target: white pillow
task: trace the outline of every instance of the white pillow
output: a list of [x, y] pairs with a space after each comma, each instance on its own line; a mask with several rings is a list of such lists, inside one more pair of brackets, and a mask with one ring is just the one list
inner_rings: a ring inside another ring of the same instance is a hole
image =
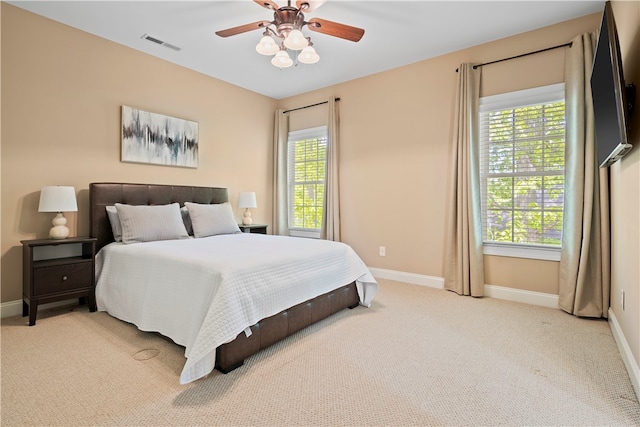
[[185, 205], [189, 211], [195, 238], [211, 236], [221, 234], [231, 234], [241, 232], [234, 217], [231, 206], [228, 202], [219, 204], [201, 204], [185, 202]]
[[121, 224], [122, 232], [122, 242], [126, 244], [131, 243], [161, 240], [167, 240], [189, 238], [182, 217], [179, 204], [175, 203], [167, 205], [128, 205], [117, 203], [115, 204]]
[[111, 227], [114, 239], [117, 242], [121, 242], [122, 238], [122, 230], [120, 220], [115, 206], [105, 206], [108, 218], [110, 222]]
[[[117, 243], [122, 241], [122, 229], [120, 221], [117, 210], [115, 206], [105, 206], [106, 210], [111, 227], [114, 239]], [[193, 235], [193, 231], [190, 217], [186, 206], [183, 206], [180, 210], [183, 222], [186, 230], [189, 235]]]

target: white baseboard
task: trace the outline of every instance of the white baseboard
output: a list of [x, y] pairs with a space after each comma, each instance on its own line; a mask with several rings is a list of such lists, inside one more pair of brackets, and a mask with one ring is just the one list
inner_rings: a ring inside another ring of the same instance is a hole
[[16, 316], [22, 314], [22, 300], [18, 300], [16, 301], [12, 301], [0, 304], [0, 317], [3, 318]]
[[[493, 285], [484, 285], [485, 296], [489, 297], [530, 304], [553, 308], [558, 308], [558, 296], [556, 295], [499, 286]], [[377, 278], [393, 280], [418, 285], [426, 286], [439, 289], [444, 289], [444, 278], [384, 269], [368, 267], [373, 276]]]
[[[16, 301], [12, 301], [0, 304], [0, 318], [12, 317], [22, 315], [22, 300], [18, 300]], [[75, 301], [76, 304], [79, 299], [75, 298], [73, 299], [38, 305], [38, 311], [53, 308], [69, 305]]]
[[392, 280], [412, 284], [430, 287], [440, 289], [444, 289], [444, 279], [440, 277], [437, 277], [391, 270], [369, 267], [369, 270], [374, 277], [378, 278]]
[[558, 308], [558, 295], [505, 287], [485, 284], [484, 289], [484, 295], [488, 297], [507, 300], [552, 308]]
[[608, 321], [615, 340], [628, 373], [637, 397], [640, 399], [640, 367], [638, 363], [635, 359], [614, 313], [610, 308], [608, 311]]

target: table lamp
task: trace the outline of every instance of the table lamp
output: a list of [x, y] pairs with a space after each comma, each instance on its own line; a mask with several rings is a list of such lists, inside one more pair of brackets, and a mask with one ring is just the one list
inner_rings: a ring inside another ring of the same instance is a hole
[[58, 212], [52, 222], [53, 226], [50, 230], [49, 236], [53, 239], [66, 239], [69, 235], [69, 230], [66, 226], [67, 221], [62, 212], [74, 212], [78, 210], [77, 205], [75, 191], [74, 187], [70, 186], [48, 186], [42, 187], [41, 191], [38, 212]]
[[242, 220], [243, 225], [251, 225], [252, 223], [251, 212], [250, 214], [249, 208], [257, 208], [256, 197], [255, 192], [240, 192], [238, 199], [238, 208], [245, 208], [245, 211], [243, 215], [243, 222]]

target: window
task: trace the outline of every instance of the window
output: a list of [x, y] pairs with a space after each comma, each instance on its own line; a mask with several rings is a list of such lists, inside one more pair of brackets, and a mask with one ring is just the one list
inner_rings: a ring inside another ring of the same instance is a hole
[[479, 127], [480, 139], [480, 172], [482, 203], [484, 252], [489, 254], [548, 259], [559, 259], [563, 225], [565, 142], [564, 83], [544, 87], [481, 98]]
[[290, 235], [297, 236], [319, 238], [323, 215], [327, 145], [327, 130], [325, 126], [288, 133], [288, 189], [289, 225]]

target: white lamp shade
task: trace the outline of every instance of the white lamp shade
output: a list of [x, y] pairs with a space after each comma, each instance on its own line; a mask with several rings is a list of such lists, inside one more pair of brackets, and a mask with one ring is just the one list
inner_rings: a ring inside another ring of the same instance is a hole
[[273, 65], [279, 68], [287, 68], [293, 65], [293, 61], [289, 56], [286, 50], [281, 50], [276, 53], [276, 55], [272, 58], [271, 62]]
[[263, 55], [273, 55], [277, 53], [280, 49], [274, 39], [270, 36], [267, 35], [262, 37], [262, 38], [256, 47], [257, 52]]
[[319, 56], [316, 52], [314, 48], [310, 46], [306, 46], [301, 52], [298, 56], [298, 61], [305, 64], [313, 64], [319, 61]]
[[74, 186], [45, 186], [47, 187], [42, 187], [40, 196], [38, 212], [73, 212], [78, 211]]
[[308, 46], [308, 41], [300, 30], [294, 29], [287, 36], [284, 41], [284, 45], [288, 48], [294, 50], [300, 50]]
[[241, 208], [255, 208], [257, 207], [256, 196], [255, 192], [241, 192], [240, 194], [239, 192], [238, 203], [238, 207]]

